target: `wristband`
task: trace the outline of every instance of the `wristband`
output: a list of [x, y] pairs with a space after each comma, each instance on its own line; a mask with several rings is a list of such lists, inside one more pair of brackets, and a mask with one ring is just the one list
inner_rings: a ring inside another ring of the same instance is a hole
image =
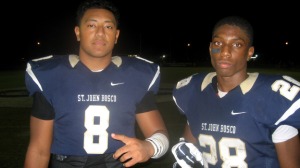
[[169, 147], [169, 141], [165, 134], [160, 133], [156, 133], [154, 134], [150, 137], [145, 140], [149, 142], [150, 142], [154, 148], [154, 153], [152, 157], [150, 158], [157, 159], [163, 156], [167, 151]]

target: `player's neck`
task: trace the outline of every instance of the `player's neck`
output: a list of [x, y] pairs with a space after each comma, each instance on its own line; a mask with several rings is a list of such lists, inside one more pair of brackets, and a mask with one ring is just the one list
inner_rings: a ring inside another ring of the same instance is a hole
[[247, 79], [249, 75], [247, 73], [246, 75], [242, 77], [241, 76], [233, 77], [235, 76], [229, 77], [223, 77], [217, 76], [217, 82], [218, 80], [217, 84], [218, 90], [222, 91], [223, 92], [228, 92], [230, 91], [241, 84], [243, 81]]
[[220, 96], [221, 98], [225, 96], [228, 92], [224, 92], [219, 89], [218, 84], [217, 86], [219, 98]]
[[84, 56], [79, 56], [81, 62], [91, 70], [91, 71], [95, 72], [102, 71], [104, 69], [110, 64], [111, 60], [111, 56], [98, 57]]

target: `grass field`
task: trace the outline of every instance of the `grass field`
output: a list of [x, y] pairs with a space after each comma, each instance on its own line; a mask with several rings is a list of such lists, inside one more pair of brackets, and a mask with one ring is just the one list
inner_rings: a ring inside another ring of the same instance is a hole
[[[24, 82], [24, 71], [0, 71], [0, 115], [1, 113], [0, 128], [1, 135], [0, 142], [0, 168], [19, 168], [23, 167], [24, 158], [29, 138], [29, 118], [31, 107], [31, 99], [25, 95], [20, 91], [25, 89]], [[212, 68], [186, 67], [179, 68], [177, 67], [163, 67], [161, 70], [161, 93], [158, 97], [158, 106], [161, 111], [170, 135], [171, 145], [175, 144], [180, 136], [184, 125], [184, 117], [180, 115], [171, 99], [171, 90], [172, 88], [178, 80], [200, 71], [210, 71]], [[136, 167], [154, 168], [161, 167], [165, 168], [172, 167], [174, 160], [170, 151], [165, 156], [158, 160], [152, 160], [148, 163], [139, 165]], [[300, 74], [299, 70], [266, 69], [252, 69], [251, 67], [250, 72], [262, 72], [272, 74], [285, 74], [291, 76], [300, 81]], [[140, 135], [139, 129], [137, 130], [138, 137]], [[5, 93], [11, 93], [8, 95]]]

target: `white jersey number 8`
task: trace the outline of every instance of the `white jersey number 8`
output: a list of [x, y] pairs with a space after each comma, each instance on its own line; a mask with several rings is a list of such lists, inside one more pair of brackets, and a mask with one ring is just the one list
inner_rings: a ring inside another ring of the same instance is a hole
[[[84, 148], [88, 154], [102, 154], [107, 150], [108, 146], [108, 134], [106, 130], [108, 128], [109, 124], [109, 110], [104, 106], [98, 106], [94, 105], [96, 106], [90, 106], [86, 109], [85, 114], [85, 126], [87, 130], [84, 134]], [[95, 119], [99, 117], [99, 123], [95, 123]], [[94, 139], [95, 136], [98, 139]]]

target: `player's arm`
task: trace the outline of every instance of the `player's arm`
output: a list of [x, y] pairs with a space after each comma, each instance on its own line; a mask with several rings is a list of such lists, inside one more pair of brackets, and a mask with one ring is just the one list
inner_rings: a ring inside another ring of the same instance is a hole
[[143, 141], [147, 142], [146, 143], [148, 154], [150, 157], [156, 159], [162, 157], [167, 151], [169, 147], [169, 143], [168, 134], [166, 127], [160, 112], [157, 107], [155, 100], [155, 96], [154, 92], [149, 91], [144, 97], [140, 103], [137, 107], [137, 112], [136, 117], [137, 123], [144, 136], [147, 139]]
[[155, 96], [154, 92], [150, 91], [144, 96], [144, 97], [140, 103], [137, 107], [137, 111], [136, 117], [137, 123], [144, 136], [147, 139], [143, 141], [147, 142], [146, 143], [148, 154], [151, 157], [155, 159], [162, 157], [167, 151], [169, 147], [168, 131], [167, 130], [164, 122], [160, 112], [157, 107], [155, 100]]
[[183, 136], [185, 140], [186, 141], [194, 144], [195, 146], [198, 142], [197, 139], [193, 136], [189, 126], [188, 123], [185, 125]]
[[53, 124], [53, 120], [45, 120], [39, 119], [33, 116], [31, 116], [30, 121], [30, 139], [29, 144], [26, 155], [25, 161], [24, 168], [47, 168], [48, 166], [50, 155], [50, 150], [52, 139]]
[[[168, 132], [165, 125], [162, 117], [159, 111], [157, 110], [152, 110], [152, 111], [136, 114], [136, 119], [140, 129], [147, 140], [147, 144], [149, 153], [151, 157], [158, 158], [165, 154], [169, 146], [168, 136]], [[155, 139], [159, 138], [158, 139], [162, 138], [168, 141], [168, 143], [163, 145], [164, 150], [152, 148], [160, 144], [155, 144]], [[165, 137], [160, 137], [160, 136], [164, 136]], [[155, 137], [158, 136], [157, 138]], [[156, 151], [159, 150], [161, 151]]]
[[147, 139], [155, 133], [161, 133], [167, 136], [168, 136], [168, 132], [165, 125], [162, 117], [159, 111], [157, 110], [153, 110], [151, 111], [137, 114], [136, 117], [137, 122], [143, 134]]
[[55, 116], [53, 108], [48, 102], [44, 96], [41, 92], [37, 92], [33, 94], [33, 100], [32, 111], [30, 119], [30, 138], [29, 145], [26, 154], [24, 168], [48, 168], [48, 165], [50, 157], [50, 150], [52, 141], [53, 133], [54, 116]]
[[297, 135], [292, 138], [283, 142], [277, 143], [275, 143], [275, 145], [277, 153], [281, 168], [299, 168], [300, 166], [300, 143], [299, 136]]

